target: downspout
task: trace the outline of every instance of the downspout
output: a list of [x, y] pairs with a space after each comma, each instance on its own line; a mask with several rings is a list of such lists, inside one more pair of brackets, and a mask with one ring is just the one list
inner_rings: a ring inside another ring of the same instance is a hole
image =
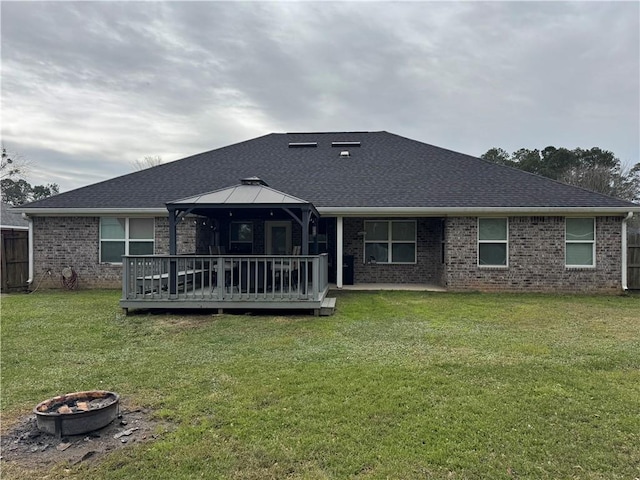
[[621, 258], [622, 270], [621, 274], [622, 286], [623, 291], [628, 291], [627, 278], [627, 273], [628, 269], [627, 264], [627, 254], [628, 250], [627, 243], [627, 223], [633, 216], [633, 212], [628, 212], [626, 216], [622, 222], [622, 247]]
[[336, 220], [336, 263], [337, 267], [336, 272], [336, 287], [340, 290], [343, 286], [343, 216], [338, 216]]
[[34, 280], [34, 264], [33, 241], [33, 219], [26, 214], [27, 213], [22, 213], [23, 219], [28, 220], [28, 250], [29, 272], [29, 277], [27, 283], [30, 287]]

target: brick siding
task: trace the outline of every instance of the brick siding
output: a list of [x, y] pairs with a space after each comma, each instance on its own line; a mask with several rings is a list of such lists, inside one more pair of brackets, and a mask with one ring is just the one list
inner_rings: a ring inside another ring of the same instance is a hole
[[[34, 283], [31, 288], [60, 288], [62, 268], [71, 267], [78, 274], [78, 288], [120, 288], [122, 284], [122, 266], [118, 264], [100, 264], [99, 259], [99, 217], [33, 217], [34, 250]], [[195, 249], [195, 231], [193, 222], [184, 221], [178, 226], [178, 253], [193, 253]], [[168, 254], [169, 242], [168, 217], [156, 217], [155, 222], [155, 254]], [[52, 275], [46, 274], [49, 269]]]
[[448, 218], [446, 222], [446, 287], [450, 290], [598, 292], [618, 293], [621, 289], [621, 217], [596, 217], [596, 268], [565, 268], [565, 217], [540, 217], [509, 217], [508, 268], [481, 267], [477, 266], [477, 217]]
[[[198, 221], [191, 217], [185, 219], [177, 224], [176, 236], [177, 248], [177, 254], [196, 254], [196, 232]], [[162, 255], [169, 255], [169, 240], [170, 236], [169, 227], [169, 221], [168, 217], [155, 217], [155, 254]]]
[[[619, 293], [621, 285], [621, 217], [596, 217], [596, 268], [565, 268], [565, 221], [564, 217], [543, 216], [539, 217], [509, 217], [509, 266], [505, 268], [477, 267], [477, 217], [417, 218], [417, 264], [368, 264], [364, 262], [364, 237], [358, 233], [364, 231], [364, 218], [344, 218], [344, 255], [354, 255], [354, 271], [355, 283], [432, 283], [442, 285], [453, 291], [550, 291]], [[70, 266], [78, 273], [78, 288], [121, 288], [122, 265], [99, 263], [99, 217], [34, 217], [34, 288], [61, 288], [61, 269]], [[192, 219], [187, 219], [178, 225], [178, 254], [194, 253], [207, 254], [214, 234], [211, 225]], [[169, 254], [169, 223], [167, 217], [156, 217], [155, 222], [155, 254]], [[264, 222], [256, 219], [254, 223], [254, 254], [262, 254], [264, 250]], [[293, 222], [293, 245], [300, 244], [301, 234], [299, 227]], [[445, 264], [442, 263], [442, 243], [443, 233], [445, 238]], [[225, 246], [229, 240], [225, 237], [220, 239]], [[332, 225], [329, 237], [334, 238]]]
[[[417, 262], [413, 264], [386, 264], [380, 263], [372, 264], [364, 262], [364, 236], [357, 234], [364, 231], [364, 218], [345, 218], [343, 223], [344, 235], [343, 255], [354, 255], [354, 277], [355, 283], [375, 283], [418, 284], [431, 283], [441, 284], [443, 280], [443, 268], [441, 254], [442, 220], [438, 218], [417, 218]], [[377, 220], [392, 220], [387, 218], [380, 218]]]

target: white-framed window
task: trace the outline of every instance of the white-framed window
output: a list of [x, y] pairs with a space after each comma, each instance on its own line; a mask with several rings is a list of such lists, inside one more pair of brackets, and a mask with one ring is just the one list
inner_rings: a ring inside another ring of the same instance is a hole
[[364, 252], [365, 256], [364, 263], [416, 263], [416, 220], [376, 220], [374, 221], [365, 221], [365, 244]]
[[508, 218], [492, 218], [478, 218], [478, 266], [503, 267], [508, 267]]
[[230, 227], [230, 240], [229, 249], [230, 253], [243, 254], [253, 254], [253, 222], [239, 222], [231, 222]]
[[155, 237], [155, 223], [154, 218], [134, 218], [112, 217], [100, 217], [100, 263], [122, 263], [122, 255], [150, 255], [154, 253]]
[[590, 217], [586, 218], [565, 218], [565, 263], [566, 267], [595, 267], [595, 218]]

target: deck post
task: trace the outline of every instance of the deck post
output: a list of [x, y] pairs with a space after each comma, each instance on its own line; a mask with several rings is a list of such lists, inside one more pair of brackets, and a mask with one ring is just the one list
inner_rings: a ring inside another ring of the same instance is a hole
[[123, 256], [123, 267], [122, 290], [122, 298], [124, 299], [129, 298], [129, 284], [131, 275], [130, 270], [130, 263], [129, 259]]
[[312, 271], [312, 280], [311, 282], [312, 286], [312, 290], [311, 294], [313, 300], [318, 300], [319, 296], [320, 280], [320, 261], [319, 263], [320, 258], [317, 256], [311, 259]]

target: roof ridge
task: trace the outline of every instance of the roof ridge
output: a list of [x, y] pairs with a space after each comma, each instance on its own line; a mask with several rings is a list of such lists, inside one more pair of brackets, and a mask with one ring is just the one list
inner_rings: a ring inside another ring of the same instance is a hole
[[323, 135], [344, 134], [365, 134], [378, 133], [382, 133], [382, 131], [318, 131], [314, 132], [289, 132], [279, 133], [282, 135]]

